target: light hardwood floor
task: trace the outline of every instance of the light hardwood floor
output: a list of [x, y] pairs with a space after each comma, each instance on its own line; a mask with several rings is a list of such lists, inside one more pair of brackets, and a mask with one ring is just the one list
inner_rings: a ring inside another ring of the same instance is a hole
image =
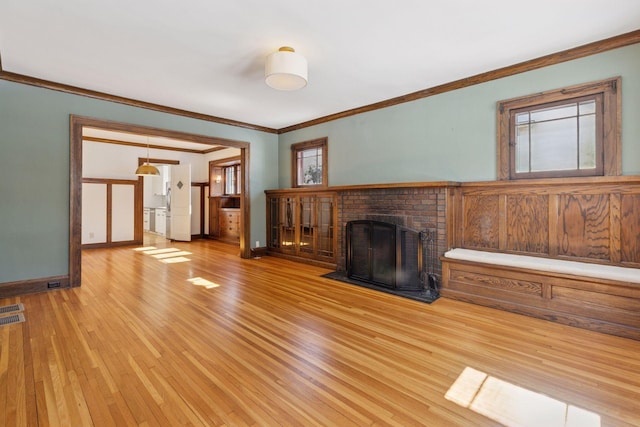
[[[319, 277], [328, 270], [270, 257], [248, 260], [237, 257], [238, 247], [209, 241], [186, 244], [166, 242], [167, 247], [186, 251], [183, 262], [164, 263], [178, 257], [158, 258], [130, 247], [83, 251], [83, 287], [1, 300], [0, 305], [23, 302], [26, 322], [0, 327], [0, 425], [128, 426], [229, 425], [436, 426], [500, 426], [499, 417], [485, 417], [444, 397], [463, 370], [470, 367], [501, 381], [592, 412], [601, 426], [640, 426], [640, 343], [469, 304], [443, 299], [429, 305]], [[536, 420], [546, 409], [528, 400], [528, 421], [541, 426]], [[490, 406], [514, 412], [515, 402], [500, 403], [497, 393], [489, 400]], [[507, 392], [507, 397], [531, 393]]]

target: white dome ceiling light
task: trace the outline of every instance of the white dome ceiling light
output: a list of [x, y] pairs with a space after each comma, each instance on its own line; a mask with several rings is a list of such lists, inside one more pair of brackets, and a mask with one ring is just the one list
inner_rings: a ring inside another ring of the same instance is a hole
[[308, 77], [307, 61], [305, 57], [295, 52], [294, 48], [288, 47], [281, 47], [278, 51], [271, 54], [266, 58], [265, 71], [265, 78], [267, 85], [277, 90], [290, 91], [301, 89], [307, 85]]

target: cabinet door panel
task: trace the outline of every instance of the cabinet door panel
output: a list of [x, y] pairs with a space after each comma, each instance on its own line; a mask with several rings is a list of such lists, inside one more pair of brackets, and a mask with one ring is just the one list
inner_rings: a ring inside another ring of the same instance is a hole
[[335, 194], [321, 193], [311, 195], [308, 193], [292, 195], [267, 195], [267, 206], [268, 248], [283, 253], [330, 262], [335, 262], [335, 252], [336, 240], [335, 227], [337, 211], [336, 212]]
[[329, 196], [325, 197], [318, 197], [317, 204], [317, 238], [316, 247], [318, 256], [333, 258], [335, 250], [334, 243], [334, 224], [335, 220], [334, 209], [335, 204], [333, 196]]
[[297, 241], [295, 221], [296, 215], [296, 198], [292, 197], [284, 197], [280, 199], [281, 217], [282, 221], [280, 227], [281, 230], [280, 235], [280, 247], [283, 251], [290, 252], [296, 252]]
[[316, 223], [315, 225], [315, 197], [300, 197], [298, 222], [299, 226], [299, 252], [306, 254], [315, 254], [315, 239], [314, 241]]

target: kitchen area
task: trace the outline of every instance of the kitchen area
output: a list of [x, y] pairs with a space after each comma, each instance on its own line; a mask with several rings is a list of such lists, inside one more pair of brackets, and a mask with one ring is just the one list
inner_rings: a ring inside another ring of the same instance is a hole
[[160, 236], [167, 236], [167, 208], [168, 196], [169, 170], [169, 165], [156, 165], [160, 172], [160, 176], [144, 176], [143, 203], [143, 231], [146, 233], [153, 233]]
[[[195, 238], [209, 238], [239, 244], [242, 218], [240, 199], [241, 168], [239, 150], [235, 148], [214, 149], [209, 153], [188, 149], [166, 149], [156, 145], [149, 150], [144, 146], [135, 146], [128, 142], [119, 143], [129, 137], [125, 134], [92, 130], [83, 136], [82, 169], [81, 245], [83, 249], [110, 247], [137, 244], [143, 244], [145, 240], [165, 240], [189, 241]], [[155, 176], [135, 176], [136, 167], [149, 158], [160, 174]], [[159, 139], [154, 143], [164, 143]]]

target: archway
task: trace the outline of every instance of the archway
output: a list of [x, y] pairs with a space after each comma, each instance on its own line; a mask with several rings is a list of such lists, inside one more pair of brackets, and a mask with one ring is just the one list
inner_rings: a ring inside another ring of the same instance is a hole
[[87, 127], [155, 136], [160, 136], [212, 145], [218, 145], [239, 148], [241, 153], [242, 172], [243, 176], [240, 199], [241, 219], [240, 250], [241, 258], [251, 258], [250, 239], [250, 205], [249, 182], [249, 150], [250, 144], [247, 142], [187, 133], [183, 132], [111, 121], [100, 119], [70, 115], [70, 170], [69, 255], [69, 279], [71, 287], [80, 286], [81, 282], [81, 255], [82, 181], [82, 162], [83, 128]]

